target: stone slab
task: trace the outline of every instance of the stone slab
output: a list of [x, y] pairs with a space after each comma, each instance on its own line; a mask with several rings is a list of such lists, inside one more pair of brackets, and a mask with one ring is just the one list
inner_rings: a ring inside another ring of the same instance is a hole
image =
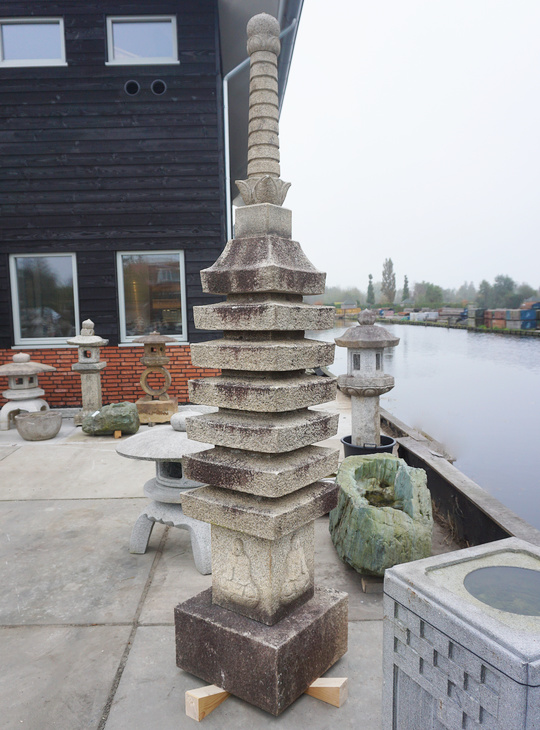
[[291, 371], [330, 365], [334, 362], [334, 344], [316, 340], [300, 339], [238, 340], [224, 338], [191, 345], [191, 358], [193, 366], [229, 370], [262, 371]]
[[0, 563], [0, 583], [10, 589], [0, 591], [0, 613], [3, 623], [16, 626], [27, 624], [83, 624], [131, 622], [140, 600], [150, 573], [159, 536], [152, 536], [149, 551], [144, 555], [129, 555], [129, 539], [132, 527], [146, 499], [124, 500], [79, 500], [21, 501], [0, 503], [0, 533], [2, 537], [2, 559]]
[[[205, 718], [202, 727], [208, 730], [221, 730], [232, 728], [249, 728], [253, 730], [267, 730], [275, 725], [280, 730], [298, 730], [305, 727], [315, 730], [327, 730], [334, 727], [352, 729], [360, 726], [368, 730], [377, 730], [381, 725], [381, 697], [382, 669], [380, 659], [382, 651], [382, 621], [365, 621], [349, 624], [349, 650], [324, 676], [348, 677], [350, 690], [347, 702], [339, 709], [306, 695], [301, 696], [275, 720], [264, 711], [233, 696]], [[185, 715], [185, 692], [205, 686], [206, 682], [176, 667], [174, 653], [170, 650], [174, 640], [173, 626], [151, 626], [138, 629], [104, 730], [149, 730], [159, 724], [159, 730], [186, 730], [197, 725]]]
[[331, 306], [319, 306], [301, 303], [268, 300], [252, 302], [244, 301], [229, 301], [222, 303], [193, 307], [196, 328], [208, 330], [242, 330], [265, 331], [285, 330], [289, 331], [320, 330], [331, 329], [334, 323], [335, 315], [335, 308]]
[[331, 401], [336, 397], [337, 379], [314, 375], [303, 374], [276, 378], [238, 378], [225, 375], [199, 379], [189, 381], [189, 397], [194, 402], [222, 408], [272, 413], [289, 411]]
[[118, 667], [129, 638], [131, 626], [39, 627], [26, 626], [17, 628], [0, 628], [0, 651], [2, 658], [2, 671], [0, 675], [0, 705], [2, 709], [2, 727], [6, 729], [24, 728], [28, 729], [85, 730], [98, 727]]
[[338, 424], [338, 415], [321, 411], [312, 411], [306, 409], [289, 412], [273, 414], [261, 414], [228, 410], [193, 417], [187, 420], [187, 432], [190, 439], [216, 445], [270, 453], [289, 452], [334, 436], [337, 432]]
[[200, 272], [203, 291], [216, 294], [264, 292], [287, 293], [307, 295], [312, 294], [320, 294], [324, 292], [326, 275], [316, 270], [302, 250], [299, 243], [286, 238], [270, 235], [234, 239], [228, 242], [219, 259], [210, 267]]
[[27, 448], [16, 450], [0, 463], [0, 500], [70, 499], [93, 498], [97, 499], [142, 497], [144, 482], [156, 474], [154, 463], [139, 464], [119, 458], [114, 449], [118, 442], [108, 445], [101, 443], [101, 439], [83, 434], [84, 438], [93, 442], [91, 447], [75, 444], [33, 444]]
[[185, 514], [200, 520], [230, 529], [238, 530], [244, 533], [269, 540], [274, 540], [288, 534], [304, 524], [319, 517], [334, 508], [337, 503], [339, 487], [333, 480], [320, 481], [277, 499], [261, 497], [255, 498], [251, 495], [208, 486], [183, 494], [183, 508]]
[[[177, 665], [211, 684], [215, 684], [250, 703], [274, 715], [278, 715], [305, 691], [311, 682], [324, 674], [347, 650], [347, 595], [329, 588], [316, 588], [314, 598], [274, 626], [270, 627], [212, 604], [210, 589], [176, 607], [175, 614]], [[206, 646], [212, 646], [212, 652], [201, 650]]]
[[334, 473], [337, 469], [339, 453], [322, 447], [309, 446], [286, 454], [269, 455], [253, 452], [228, 449], [220, 447], [186, 456], [183, 463], [184, 474], [189, 478], [210, 485], [266, 497], [278, 497], [288, 494]]

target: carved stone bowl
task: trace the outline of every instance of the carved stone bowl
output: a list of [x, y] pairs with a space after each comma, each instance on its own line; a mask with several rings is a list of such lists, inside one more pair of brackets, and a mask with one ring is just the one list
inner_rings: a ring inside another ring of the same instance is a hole
[[61, 427], [62, 421], [62, 417], [61, 413], [49, 410], [33, 413], [21, 413], [15, 417], [15, 423], [17, 430], [22, 438], [28, 441], [38, 441], [52, 439], [57, 435]]

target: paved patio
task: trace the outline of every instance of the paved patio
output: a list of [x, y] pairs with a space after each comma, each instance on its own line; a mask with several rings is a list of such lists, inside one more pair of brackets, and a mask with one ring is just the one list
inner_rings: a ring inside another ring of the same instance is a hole
[[[130, 555], [128, 548], [131, 529], [146, 500], [141, 490], [145, 481], [154, 475], [154, 464], [122, 458], [115, 451], [118, 441], [107, 437], [88, 437], [65, 418], [60, 434], [53, 441], [32, 443], [23, 441], [16, 431], [0, 432], [0, 539], [1, 543], [0, 644], [1, 657], [0, 696], [3, 729], [26, 728], [33, 730], [175, 730], [197, 726], [184, 713], [184, 691], [205, 685], [202, 681], [178, 669], [175, 664], [173, 606], [210, 586], [212, 577], [199, 575], [194, 566], [187, 531], [156, 524], [146, 555]], [[301, 727], [322, 730], [339, 723], [340, 728], [379, 729], [381, 712], [382, 595], [362, 592], [360, 576], [338, 559], [329, 537], [326, 517], [317, 520], [316, 582], [349, 592], [349, 652], [327, 674], [349, 677], [349, 699], [340, 710], [304, 695], [277, 719], [232, 696], [203, 721], [206, 728], [278, 727], [284, 730]], [[347, 434], [347, 400], [332, 405], [343, 413], [339, 430]]]

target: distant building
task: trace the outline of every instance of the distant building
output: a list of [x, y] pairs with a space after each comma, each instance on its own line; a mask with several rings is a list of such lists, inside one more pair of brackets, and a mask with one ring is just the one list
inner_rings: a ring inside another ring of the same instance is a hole
[[233, 180], [246, 176], [249, 72], [245, 44], [247, 19], [258, 11], [277, 12], [284, 34], [280, 59], [280, 97], [282, 101], [303, 0], [262, 0], [240, 3], [235, 0], [95, 0], [91, 4], [77, 0], [4, 0], [0, 13], [0, 188], [0, 364], [11, 359], [14, 350], [33, 348], [32, 359], [56, 365], [58, 372], [41, 380], [52, 406], [81, 405], [80, 379], [69, 370], [76, 354], [64, 344], [88, 317], [95, 322], [96, 333], [110, 341], [102, 354], [109, 364], [103, 374], [104, 403], [138, 398], [141, 348], [131, 340], [154, 329], [177, 338], [179, 345], [168, 347], [173, 377], [171, 393], [186, 402], [188, 377], [210, 373], [190, 367], [189, 343], [212, 336], [194, 329], [192, 306], [215, 300], [201, 290], [199, 271], [216, 261], [230, 232], [231, 200], [236, 194]]

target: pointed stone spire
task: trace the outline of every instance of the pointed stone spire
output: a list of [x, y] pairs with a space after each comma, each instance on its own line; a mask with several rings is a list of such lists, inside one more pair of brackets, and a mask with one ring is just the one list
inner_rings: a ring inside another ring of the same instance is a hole
[[248, 38], [247, 49], [250, 56], [250, 86], [248, 144], [248, 180], [242, 181], [237, 179], [236, 183], [246, 205], [269, 203], [279, 206], [283, 204], [290, 184], [280, 179], [279, 133], [279, 107], [277, 58], [280, 52], [279, 23], [273, 16], [263, 13], [252, 18], [247, 25]]

